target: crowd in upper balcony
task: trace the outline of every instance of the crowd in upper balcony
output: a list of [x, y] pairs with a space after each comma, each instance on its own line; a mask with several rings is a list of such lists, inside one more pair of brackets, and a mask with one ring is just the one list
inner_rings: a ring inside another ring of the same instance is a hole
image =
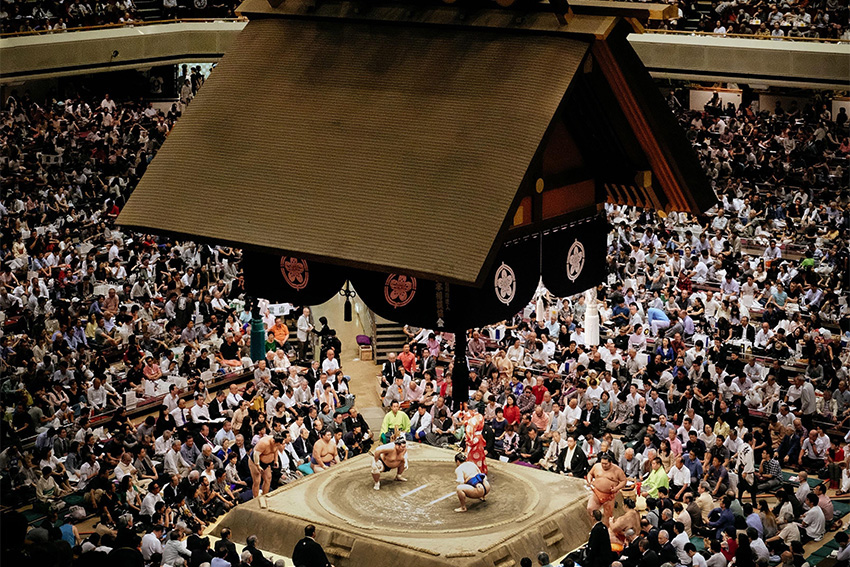
[[[681, 0], [674, 3], [679, 7], [679, 17], [669, 21], [659, 22], [653, 21], [647, 22], [647, 27], [663, 29], [688, 29], [720, 35], [743, 34], [767, 39], [812, 38], [850, 40], [849, 14], [847, 2], [842, 0], [786, 0], [774, 3], [763, 0], [729, 0], [717, 1]], [[154, 16], [140, 13], [132, 0], [3, 0], [0, 10], [0, 29], [1, 33], [60, 31], [82, 27], [108, 24], [132, 25], [146, 19], [235, 17], [234, 11], [240, 2], [231, 0], [158, 0]], [[693, 27], [689, 22], [699, 22]]]
[[848, 22], [848, 3], [841, 0], [787, 0], [780, 2], [770, 2], [763, 0], [741, 0], [701, 2], [697, 0], [683, 0], [679, 2], [679, 18], [668, 22], [662, 22], [649, 26], [664, 29], [690, 29], [688, 20], [698, 20], [695, 31], [726, 35], [752, 35], [765, 39], [801, 38], [850, 40], [850, 26]]
[[145, 19], [162, 20], [178, 18], [210, 18], [235, 17], [234, 9], [240, 3], [232, 0], [158, 0], [148, 14], [143, 14], [132, 0], [3, 0], [0, 6], [0, 33], [31, 32], [61, 32], [66, 30], [93, 26], [114, 25], [133, 25]]
[[720, 35], [750, 35], [765, 39], [800, 38], [850, 40], [850, 31], [847, 2], [840, 0], [790, 0], [783, 2], [766, 2], [762, 0], [741, 0], [701, 2], [697, 0], [683, 0], [678, 3], [679, 17], [666, 22], [648, 22], [651, 28], [695, 31]]

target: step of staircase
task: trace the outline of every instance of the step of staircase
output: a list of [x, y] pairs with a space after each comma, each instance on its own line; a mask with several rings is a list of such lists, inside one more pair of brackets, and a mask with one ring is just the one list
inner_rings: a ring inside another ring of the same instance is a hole
[[390, 352], [400, 352], [408, 337], [403, 331], [403, 327], [399, 324], [386, 322], [378, 322], [376, 325], [376, 341], [375, 348], [376, 354], [375, 359], [377, 364], [383, 364]]
[[136, 6], [136, 13], [143, 21], [154, 21], [162, 19], [162, 3], [155, 0], [138, 0], [135, 2]]

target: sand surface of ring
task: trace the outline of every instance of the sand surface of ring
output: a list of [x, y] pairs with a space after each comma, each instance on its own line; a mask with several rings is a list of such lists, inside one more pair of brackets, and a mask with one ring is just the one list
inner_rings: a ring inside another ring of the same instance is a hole
[[476, 512], [475, 517], [452, 513], [459, 504], [456, 494], [457, 486], [454, 461], [442, 459], [413, 459], [404, 474], [408, 482], [393, 481], [395, 473], [383, 473], [380, 491], [375, 491], [369, 471], [370, 460], [348, 468], [334, 477], [324, 478], [318, 492], [319, 503], [330, 513], [353, 526], [369, 529], [387, 530], [396, 532], [441, 533], [482, 529], [520, 520], [534, 511], [539, 501], [539, 492], [527, 479], [508, 470], [492, 471], [488, 478], [492, 489], [485, 502], [475, 499], [468, 499], [469, 510]]

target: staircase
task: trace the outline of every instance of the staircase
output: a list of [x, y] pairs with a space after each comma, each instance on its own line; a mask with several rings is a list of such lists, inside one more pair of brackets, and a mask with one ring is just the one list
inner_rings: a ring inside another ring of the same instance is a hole
[[135, 0], [136, 9], [136, 13], [139, 18], [144, 21], [155, 21], [163, 19], [162, 10], [162, 0]]
[[407, 335], [404, 334], [402, 325], [378, 318], [376, 322], [376, 358], [375, 362], [380, 365], [387, 359], [387, 355], [391, 352], [400, 352], [407, 339]]
[[690, 31], [698, 31], [700, 21], [703, 17], [707, 18], [712, 24], [712, 29], [715, 21], [720, 18], [713, 9], [711, 1], [706, 0], [699, 0], [694, 6], [694, 11], [689, 10], [685, 12], [685, 18], [683, 29]]

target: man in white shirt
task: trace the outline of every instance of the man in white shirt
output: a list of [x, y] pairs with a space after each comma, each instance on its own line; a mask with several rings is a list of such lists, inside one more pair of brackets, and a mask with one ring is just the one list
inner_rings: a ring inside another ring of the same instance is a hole
[[125, 451], [122, 455], [120, 460], [113, 471], [116, 481], [120, 483], [125, 476], [129, 475], [135, 477], [137, 471], [132, 462], [132, 453]]
[[626, 402], [629, 408], [630, 413], [633, 412], [634, 408], [637, 407], [640, 401], [643, 397], [638, 392], [637, 386], [635, 384], [631, 384], [629, 393], [626, 398]]
[[543, 353], [547, 362], [553, 359], [555, 355], [555, 343], [548, 338], [545, 334], [541, 336], [541, 341], [543, 345]]
[[186, 426], [191, 420], [191, 412], [185, 409], [186, 404], [184, 399], [180, 399], [179, 403], [177, 408], [170, 412], [170, 414], [174, 419], [177, 426], [181, 428]]
[[804, 544], [810, 541], [820, 541], [824, 536], [826, 529], [826, 522], [823, 510], [819, 505], [819, 497], [813, 493], [806, 494], [806, 503], [810, 508], [803, 516], [802, 521], [799, 525], [801, 529], [800, 532], [801, 540]]
[[[118, 241], [113, 241], [113, 242], [108, 251], [108, 261], [110, 264], [120, 257], [120, 253], [117, 245]], [[110, 291], [114, 290], [114, 288], [110, 288]]]
[[171, 447], [171, 440], [173, 432], [170, 430], [164, 430], [161, 436], [156, 439], [154, 443], [154, 454], [159, 457], [163, 457]]
[[184, 275], [179, 279], [183, 285], [183, 287], [187, 287], [191, 289], [194, 282], [194, 270], [192, 267], [188, 267]]
[[240, 407], [243, 398], [238, 391], [238, 386], [235, 384], [231, 384], [229, 387], [229, 392], [226, 399], [227, 405], [230, 409], [234, 411]]
[[748, 362], [744, 367], [744, 375], [754, 384], [758, 382], [761, 382], [763, 369], [762, 365], [757, 362], [755, 358], [751, 358]]
[[557, 466], [559, 456], [561, 452], [568, 449], [568, 442], [562, 438], [560, 433], [556, 430], [552, 432], [552, 438], [547, 451], [544, 457], [539, 463], [540, 466], [546, 470], [555, 470]]
[[519, 339], [517, 339], [512, 346], [508, 348], [507, 353], [508, 359], [516, 365], [522, 364], [525, 354], [525, 349], [522, 347]]
[[721, 305], [714, 297], [713, 292], [707, 291], [704, 303], [705, 315], [707, 319], [712, 319], [715, 317], [717, 309], [719, 309]]
[[763, 254], [763, 258], [769, 261], [779, 259], [782, 257], [782, 253], [775, 240], [770, 240], [769, 245], [765, 250]]
[[110, 97], [109, 93], [106, 93], [105, 96], [100, 105], [100, 108], [105, 110], [109, 112], [114, 112], [116, 109], [116, 103]]
[[[698, 553], [695, 545], [689, 541], [684, 547], [683, 549], [690, 559], [692, 567], [708, 567], [708, 564], [705, 558], [699, 553]], [[725, 566], [725, 558], [721, 553], [720, 556], [723, 560]]]
[[431, 430], [432, 418], [430, 414], [427, 410], [428, 409], [424, 404], [420, 404], [410, 421], [410, 431], [407, 435], [409, 440], [418, 441], [424, 441], [425, 437]]
[[88, 402], [93, 409], [100, 410], [105, 408], [107, 399], [106, 390], [102, 385], [99, 378], [95, 377], [93, 380], [92, 386], [88, 388], [87, 393]]
[[164, 474], [171, 475], [176, 474], [182, 478], [186, 477], [191, 470], [191, 466], [187, 464], [180, 453], [181, 445], [180, 440], [174, 440], [172, 443], [171, 449], [166, 453], [163, 462], [163, 468]]
[[676, 458], [675, 465], [671, 467], [668, 473], [668, 478], [670, 482], [670, 496], [675, 500], [681, 500], [685, 491], [689, 489], [691, 478], [690, 472], [688, 468], [684, 466], [683, 458], [680, 456]]
[[731, 457], [737, 457], [738, 452], [739, 452], [744, 444], [739, 436], [738, 437], [736, 428], [732, 427], [727, 438], [726, 439], [723, 444], [729, 451]]
[[196, 400], [195, 404], [191, 409], [191, 418], [193, 423], [199, 423], [208, 422], [211, 420], [208, 407], [205, 402], [204, 395], [202, 394], [197, 394], [195, 400]]
[[161, 494], [161, 488], [157, 482], [152, 482], [148, 494], [143, 498], [140, 510], [140, 515], [152, 517], [155, 512], [156, 504], [163, 501]]
[[[751, 432], [747, 432], [744, 436], [742, 445], [741, 445], [737, 455], [737, 464], [735, 468], [739, 475], [738, 486], [738, 498], [742, 499], [744, 492], [750, 492], [753, 506], [757, 506], [756, 500], [757, 492], [755, 478], [754, 456], [755, 450], [754, 451], [755, 440]], [[732, 435], [732, 431], [730, 431], [730, 438]]]
[[750, 542], [750, 546], [756, 557], [757, 561], [762, 560], [766, 562], [769, 558], [770, 552], [765, 543], [759, 535], [757, 529], [749, 526], [746, 531]]
[[304, 416], [299, 413], [295, 420], [291, 423], [289, 427], [290, 435], [293, 440], [300, 438], [302, 428], [304, 428]]
[[773, 332], [770, 328], [769, 323], [763, 322], [760, 330], [756, 334], [754, 342], [754, 349], [765, 350], [767, 347], [771, 338], [773, 337]]
[[738, 282], [734, 278], [731, 273], [727, 273], [724, 279], [721, 284], [721, 289], [722, 293], [726, 296], [730, 296], [737, 295], [740, 291], [740, 286]]
[[578, 405], [578, 398], [574, 397], [569, 400], [567, 408], [564, 410], [566, 421], [566, 427], [568, 431], [574, 431], [581, 416], [581, 409]]
[[676, 521], [674, 524], [675, 537], [670, 542], [673, 547], [676, 551], [677, 557], [680, 565], [689, 565], [691, 561], [689, 556], [684, 547], [691, 542], [687, 535], [684, 524], [682, 522]]
[[674, 278], [678, 278], [680, 272], [684, 269], [685, 265], [684, 259], [680, 257], [680, 254], [678, 250], [675, 250], [670, 258], [667, 262], [668, 273]]
[[153, 530], [142, 537], [141, 546], [141, 552], [145, 561], [149, 561], [152, 555], [157, 554], [161, 555], [163, 550], [160, 538], [163, 536], [163, 526], [158, 524], [153, 526]]
[[752, 275], [747, 276], [747, 282], [741, 286], [741, 293], [742, 297], [748, 296], [752, 298], [758, 295], [759, 291], [758, 283], [756, 284]]
[[83, 491], [89, 482], [99, 474], [100, 470], [100, 465], [95, 456], [94, 453], [89, 453], [87, 460], [79, 469], [79, 481], [77, 487], [78, 491]]
[[329, 382], [333, 384], [337, 374], [340, 370], [340, 366], [338, 361], [335, 357], [334, 349], [328, 349], [325, 360], [322, 363], [322, 371], [328, 375]]
[[694, 272], [692, 278], [695, 282], [700, 283], [704, 283], [707, 279], [709, 269], [707, 263], [710, 260], [701, 257], [694, 269]]

